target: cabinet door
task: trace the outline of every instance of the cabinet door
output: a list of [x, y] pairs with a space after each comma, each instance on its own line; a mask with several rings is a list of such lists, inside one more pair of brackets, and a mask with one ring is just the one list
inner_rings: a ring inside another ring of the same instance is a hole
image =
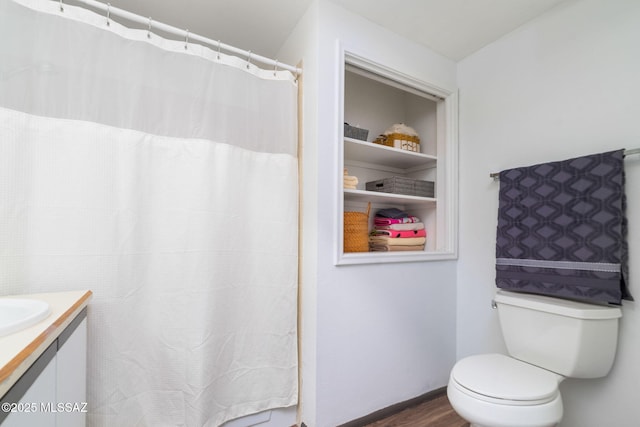
[[[2, 423], [2, 427], [56, 427], [56, 414], [52, 410], [52, 405], [55, 405], [56, 399], [56, 360], [55, 355], [53, 357], [27, 390], [15, 407], [16, 411], [9, 414]], [[55, 354], [55, 348], [52, 349]]]
[[57, 356], [57, 401], [59, 405], [64, 405], [63, 409], [56, 414], [57, 426], [72, 427], [84, 427], [86, 423], [86, 358], [87, 336], [87, 322], [85, 317], [78, 325], [69, 337], [59, 346]]

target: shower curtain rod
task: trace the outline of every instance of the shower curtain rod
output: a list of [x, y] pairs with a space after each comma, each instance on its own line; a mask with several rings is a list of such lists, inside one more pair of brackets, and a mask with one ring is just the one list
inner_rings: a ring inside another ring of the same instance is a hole
[[[640, 154], [640, 148], [637, 148], [633, 149], [628, 149], [624, 150], [624, 156], [627, 157], [625, 156]], [[498, 173], [490, 173], [489, 176], [493, 179], [497, 181], [499, 178], [500, 174]]]
[[[115, 15], [134, 22], [148, 26], [150, 33], [154, 28], [174, 35], [185, 37], [185, 42], [193, 41], [195, 40], [215, 48], [219, 51], [222, 50], [233, 53], [239, 56], [246, 58], [248, 62], [255, 61], [268, 65], [272, 65], [276, 69], [288, 70], [298, 76], [302, 74], [302, 69], [259, 55], [217, 41], [189, 32], [189, 30], [183, 30], [161, 22], [153, 21], [151, 17], [146, 18], [128, 11], [106, 4], [93, 0], [75, 0], [75, 1], [106, 12], [106, 18], [107, 26], [111, 15]], [[64, 5], [63, 0], [59, 0], [61, 12], [64, 12]]]

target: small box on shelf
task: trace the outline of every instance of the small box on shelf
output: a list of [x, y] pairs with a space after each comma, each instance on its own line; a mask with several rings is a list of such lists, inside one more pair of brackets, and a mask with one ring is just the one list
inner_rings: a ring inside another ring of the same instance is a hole
[[357, 127], [351, 126], [347, 123], [344, 123], [344, 136], [350, 138], [358, 139], [359, 140], [366, 141], [368, 136], [368, 129], [362, 129]]

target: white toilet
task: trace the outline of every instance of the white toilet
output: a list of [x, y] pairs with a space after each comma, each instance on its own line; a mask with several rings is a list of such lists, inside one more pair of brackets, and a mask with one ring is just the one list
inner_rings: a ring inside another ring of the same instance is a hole
[[558, 385], [565, 378], [598, 378], [608, 375], [616, 354], [619, 319], [622, 315], [620, 308], [585, 303], [535, 295], [498, 291], [494, 300], [509, 356], [500, 354], [484, 354], [471, 356], [458, 361], [451, 371], [447, 392], [451, 405], [460, 416], [471, 423], [471, 427], [554, 427], [562, 419], [563, 407]]

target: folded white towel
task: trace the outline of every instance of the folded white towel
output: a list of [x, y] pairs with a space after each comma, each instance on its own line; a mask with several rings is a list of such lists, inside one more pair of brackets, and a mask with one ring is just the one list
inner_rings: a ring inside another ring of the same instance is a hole
[[426, 245], [420, 245], [394, 246], [379, 244], [370, 244], [370, 251], [423, 251]]
[[400, 246], [419, 245], [423, 245], [427, 242], [425, 237], [408, 238], [393, 238], [385, 236], [369, 236], [369, 243], [375, 245], [379, 244], [383, 244], [391, 246]]
[[357, 189], [358, 179], [358, 178], [354, 176], [350, 176], [346, 175], [347, 172], [345, 168], [345, 174], [343, 178], [343, 187], [346, 189]]
[[344, 176], [344, 178], [343, 179], [345, 184], [347, 183], [357, 185], [358, 183], [358, 178], [354, 176]]

